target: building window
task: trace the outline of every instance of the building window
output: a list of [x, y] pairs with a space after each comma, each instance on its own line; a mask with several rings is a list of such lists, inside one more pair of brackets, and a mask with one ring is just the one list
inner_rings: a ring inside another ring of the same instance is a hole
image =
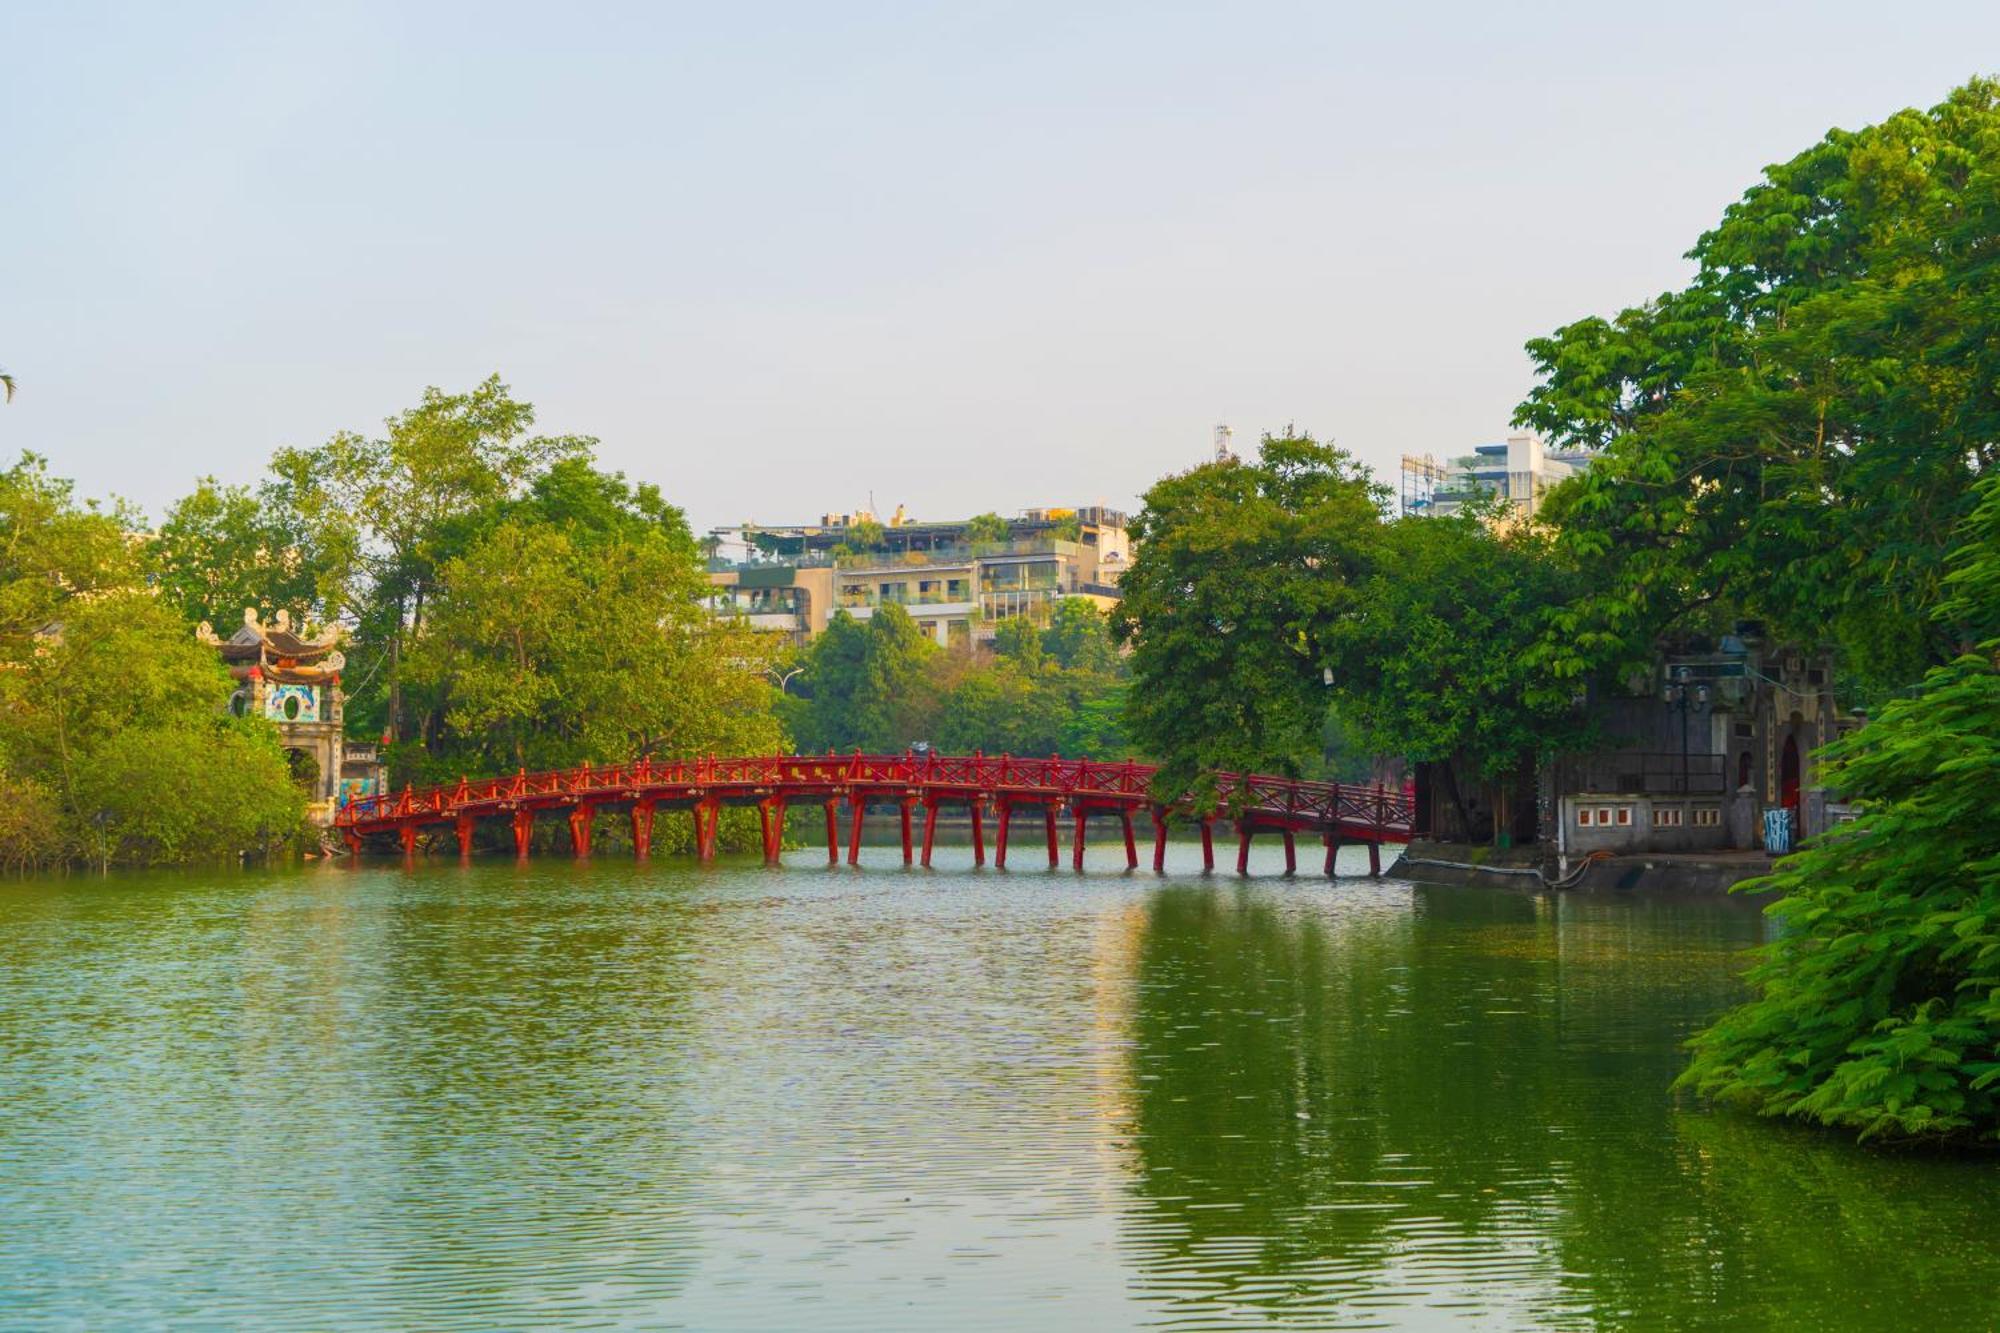
[[1678, 807], [1656, 807], [1653, 812], [1653, 822], [1656, 827], [1680, 827], [1683, 822], [1683, 810]]
[[1692, 812], [1692, 823], [1698, 827], [1718, 827], [1720, 823], [1720, 810], [1716, 807], [1697, 807]]
[[1619, 806], [1616, 811], [1616, 823], [1620, 826], [1629, 826], [1632, 822], [1632, 808], [1627, 806]]
[[1579, 806], [1576, 811], [1578, 826], [1587, 827], [1592, 824], [1592, 810], [1588, 807]]
[[1608, 826], [1611, 822], [1611, 807], [1597, 807], [1596, 812], [1596, 823], [1600, 826]]

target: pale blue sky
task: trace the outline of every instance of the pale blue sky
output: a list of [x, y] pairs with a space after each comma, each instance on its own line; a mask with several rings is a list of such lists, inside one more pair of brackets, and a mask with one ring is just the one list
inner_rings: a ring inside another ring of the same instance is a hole
[[432, 383], [459, 388], [496, 369], [540, 409], [543, 428], [600, 435], [605, 463], [658, 482], [700, 523], [795, 519], [876, 502], [931, 517], [1096, 500], [1127, 506], [1153, 477], [1203, 458], [1218, 419], [1240, 438], [1295, 420], [1390, 470], [1402, 450], [1448, 452], [1497, 437], [1529, 381], [1524, 339], [1676, 283], [1686, 248], [1766, 163], [2000, 67], [2000, 3], [1320, 4], [95, 5], [0, 2], [0, 361], [22, 384], [0, 421], [0, 457], [34, 448], [94, 493], [119, 492], [156, 512], [202, 472], [251, 481], [271, 449], [377, 423]]

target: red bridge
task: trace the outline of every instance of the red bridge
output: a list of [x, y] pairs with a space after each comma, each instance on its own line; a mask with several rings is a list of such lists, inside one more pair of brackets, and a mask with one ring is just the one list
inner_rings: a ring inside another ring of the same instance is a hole
[[1197, 810], [1186, 800], [1162, 803], [1152, 796], [1153, 766], [1072, 759], [859, 754], [640, 760], [634, 764], [515, 775], [360, 798], [339, 809], [335, 821], [352, 852], [372, 837], [394, 836], [409, 855], [426, 826], [451, 825], [461, 853], [469, 853], [479, 819], [508, 819], [517, 853], [526, 856], [538, 814], [564, 813], [574, 854], [587, 857], [598, 811], [627, 811], [635, 853], [648, 856], [654, 819], [659, 810], [691, 811], [698, 858], [713, 860], [720, 809], [726, 806], [758, 809], [766, 862], [778, 861], [787, 807], [807, 802], [824, 805], [829, 864], [840, 856], [839, 804], [846, 802], [850, 815], [847, 861], [857, 864], [863, 819], [868, 807], [893, 808], [900, 816], [904, 864], [912, 862], [912, 811], [924, 810], [921, 863], [929, 867], [940, 807], [968, 808], [976, 864], [985, 864], [985, 817], [995, 817], [995, 865], [1005, 868], [1010, 829], [1017, 810], [1041, 813], [1049, 866], [1059, 865], [1058, 817], [1073, 819], [1072, 864], [1082, 869], [1087, 821], [1096, 816], [1118, 819], [1130, 869], [1138, 866], [1133, 817], [1143, 813], [1151, 819], [1154, 871], [1163, 871], [1170, 822], [1198, 824], [1205, 871], [1214, 868], [1213, 823], [1225, 818], [1238, 834], [1237, 870], [1244, 873], [1253, 835], [1269, 831], [1283, 836], [1287, 873], [1296, 872], [1296, 835], [1316, 835], [1325, 845], [1325, 872], [1333, 874], [1335, 853], [1344, 842], [1368, 845], [1372, 873], [1380, 873], [1380, 846], [1411, 840], [1414, 801], [1410, 790], [1225, 773], [1216, 774], [1216, 812]]

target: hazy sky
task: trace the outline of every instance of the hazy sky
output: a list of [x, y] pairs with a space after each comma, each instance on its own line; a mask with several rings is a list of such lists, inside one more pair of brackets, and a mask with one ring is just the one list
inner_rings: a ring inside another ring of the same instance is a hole
[[1585, 313], [1608, 312], [1681, 280], [1684, 251], [1765, 164], [2000, 67], [2000, 3], [1336, 4], [547, 4], [97, 5], [0, 3], [0, 362], [22, 385], [0, 417], [0, 458], [36, 449], [93, 493], [119, 492], [156, 513], [201, 473], [254, 481], [271, 449], [376, 425], [431, 384], [463, 388], [495, 369], [539, 409], [542, 429], [599, 435], [604, 463], [659, 483], [699, 523], [794, 520], [869, 503], [931, 517], [1100, 500], [1128, 507], [1153, 477], [1202, 459], [1219, 420], [1245, 440], [1294, 421], [1393, 471], [1397, 455], [1497, 440], [1530, 379], [1522, 341]]

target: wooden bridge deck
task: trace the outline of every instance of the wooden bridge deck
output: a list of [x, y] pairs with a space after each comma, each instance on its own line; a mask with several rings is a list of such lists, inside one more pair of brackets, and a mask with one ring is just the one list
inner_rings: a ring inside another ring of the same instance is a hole
[[1408, 788], [1321, 783], [1261, 775], [1215, 774], [1217, 813], [1196, 810], [1187, 802], [1155, 799], [1152, 766], [1076, 759], [859, 753], [851, 755], [644, 759], [631, 764], [530, 773], [361, 797], [338, 810], [334, 824], [356, 853], [369, 839], [393, 837], [411, 854], [426, 826], [451, 825], [461, 851], [469, 852], [480, 819], [508, 819], [518, 854], [528, 854], [535, 818], [550, 811], [566, 815], [574, 854], [588, 856], [591, 826], [600, 810], [628, 812], [635, 853], [649, 855], [654, 816], [662, 809], [691, 811], [698, 857], [714, 858], [719, 810], [728, 805], [759, 810], [766, 860], [778, 858], [786, 810], [792, 804], [817, 803], [825, 808], [829, 862], [838, 861], [841, 845], [838, 806], [849, 808], [848, 861], [857, 864], [863, 816], [869, 807], [893, 807], [900, 815], [904, 862], [913, 861], [912, 811], [924, 810], [921, 861], [929, 866], [940, 807], [960, 804], [970, 811], [976, 864], [985, 863], [985, 817], [995, 816], [995, 864], [1005, 867], [1013, 815], [1022, 808], [1041, 812], [1050, 866], [1059, 864], [1058, 816], [1071, 817], [1073, 865], [1082, 868], [1087, 820], [1097, 816], [1119, 819], [1130, 868], [1139, 863], [1132, 819], [1143, 812], [1152, 821], [1154, 870], [1163, 870], [1169, 826], [1176, 821], [1200, 826], [1205, 868], [1213, 869], [1213, 823], [1226, 819], [1238, 835], [1238, 870], [1246, 870], [1250, 841], [1257, 832], [1276, 832], [1284, 839], [1288, 872], [1296, 869], [1295, 838], [1302, 833], [1323, 840], [1327, 874], [1333, 873], [1334, 853], [1342, 843], [1366, 843], [1376, 872], [1382, 843], [1407, 843], [1412, 835], [1413, 799]]

